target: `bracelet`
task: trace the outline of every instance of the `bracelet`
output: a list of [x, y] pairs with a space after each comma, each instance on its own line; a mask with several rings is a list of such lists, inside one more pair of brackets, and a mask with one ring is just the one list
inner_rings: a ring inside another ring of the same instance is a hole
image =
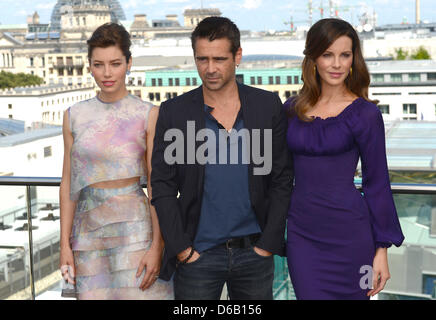
[[195, 248], [191, 247], [191, 250], [188, 256], [182, 261], [180, 261], [180, 264], [186, 264], [190, 259], [192, 257], [194, 253], [194, 249]]

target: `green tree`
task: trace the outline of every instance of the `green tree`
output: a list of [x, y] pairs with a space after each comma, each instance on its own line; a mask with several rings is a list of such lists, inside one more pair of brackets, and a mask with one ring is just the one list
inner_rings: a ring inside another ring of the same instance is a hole
[[393, 58], [396, 60], [406, 60], [408, 56], [408, 52], [403, 50], [402, 48], [397, 48], [399, 49], [395, 49], [395, 54], [397, 55]]
[[426, 60], [431, 59], [429, 52], [422, 46], [421, 46], [411, 55], [411, 59], [414, 60]]
[[1, 71], [0, 74], [0, 89], [20, 87], [27, 86], [36, 85], [40, 85], [43, 83], [43, 79], [37, 76], [23, 73], [14, 74], [9, 72]]

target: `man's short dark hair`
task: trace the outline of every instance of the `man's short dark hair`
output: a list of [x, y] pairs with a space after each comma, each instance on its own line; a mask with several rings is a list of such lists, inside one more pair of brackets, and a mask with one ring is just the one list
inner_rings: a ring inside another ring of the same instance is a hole
[[240, 32], [237, 26], [230, 19], [223, 17], [218, 17], [214, 16], [212, 17], [208, 17], [201, 21], [194, 30], [191, 35], [191, 40], [192, 46], [195, 55], [195, 46], [197, 38], [206, 38], [210, 41], [217, 39], [227, 38], [231, 42], [231, 47], [230, 49], [234, 57], [235, 57], [237, 51], [240, 47]]

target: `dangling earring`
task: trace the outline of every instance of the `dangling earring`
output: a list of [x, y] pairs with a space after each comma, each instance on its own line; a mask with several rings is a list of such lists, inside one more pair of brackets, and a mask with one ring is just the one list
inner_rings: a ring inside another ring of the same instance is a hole
[[314, 65], [313, 70], [314, 76], [316, 76], [316, 65]]
[[353, 70], [352, 67], [350, 67], [350, 78], [352, 75]]

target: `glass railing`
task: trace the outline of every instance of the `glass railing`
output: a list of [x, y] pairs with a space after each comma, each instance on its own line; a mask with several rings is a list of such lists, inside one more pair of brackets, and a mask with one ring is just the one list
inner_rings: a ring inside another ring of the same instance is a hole
[[[60, 228], [59, 219], [59, 178], [38, 178], [0, 177], [0, 299], [60, 299], [61, 276], [58, 268]], [[399, 248], [393, 247], [388, 250], [391, 277], [384, 291], [378, 295], [377, 299], [436, 299], [436, 185], [393, 184], [392, 189], [401, 225], [406, 238], [403, 245]], [[275, 255], [275, 277], [273, 285], [274, 298], [278, 300], [294, 300], [295, 296], [289, 276], [286, 259]]]

